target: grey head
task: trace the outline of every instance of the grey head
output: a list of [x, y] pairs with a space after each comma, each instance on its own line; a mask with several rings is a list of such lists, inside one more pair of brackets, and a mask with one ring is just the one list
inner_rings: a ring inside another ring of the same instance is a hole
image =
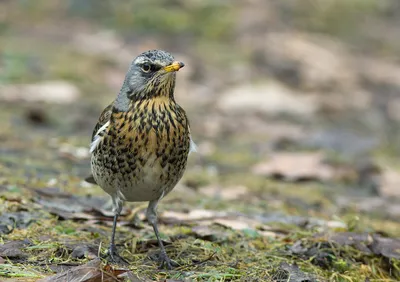
[[134, 101], [146, 99], [150, 99], [161, 96], [166, 96], [172, 99], [175, 86], [176, 72], [185, 65], [182, 62], [174, 61], [174, 57], [168, 52], [160, 50], [151, 50], [143, 53], [138, 56], [132, 61], [125, 78], [123, 85], [117, 98], [114, 104], [115, 108], [121, 111], [127, 111], [132, 100]]

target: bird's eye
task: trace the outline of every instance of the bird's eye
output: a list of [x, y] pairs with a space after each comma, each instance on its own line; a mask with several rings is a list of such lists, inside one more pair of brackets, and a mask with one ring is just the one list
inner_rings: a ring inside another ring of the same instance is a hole
[[151, 68], [150, 64], [143, 64], [141, 68], [142, 68], [142, 71], [146, 73], [150, 72]]

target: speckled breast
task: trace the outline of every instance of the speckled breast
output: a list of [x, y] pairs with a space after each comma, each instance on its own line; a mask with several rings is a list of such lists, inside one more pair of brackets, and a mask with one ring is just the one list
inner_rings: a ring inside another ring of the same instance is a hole
[[182, 176], [186, 167], [190, 143], [189, 127], [185, 112], [176, 103], [167, 103], [163, 101], [152, 100], [132, 105], [132, 110], [125, 112], [113, 112], [110, 119], [110, 125], [100, 143], [92, 155], [91, 163], [93, 175], [97, 183], [111, 196], [119, 191], [123, 198], [128, 201], [148, 201], [157, 199], [171, 191]]

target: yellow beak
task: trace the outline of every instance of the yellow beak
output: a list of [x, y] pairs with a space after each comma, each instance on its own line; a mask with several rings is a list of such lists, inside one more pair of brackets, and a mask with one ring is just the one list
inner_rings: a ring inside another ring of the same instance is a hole
[[163, 68], [167, 72], [173, 72], [177, 71], [181, 68], [184, 67], [185, 64], [182, 62], [176, 61], [171, 64]]

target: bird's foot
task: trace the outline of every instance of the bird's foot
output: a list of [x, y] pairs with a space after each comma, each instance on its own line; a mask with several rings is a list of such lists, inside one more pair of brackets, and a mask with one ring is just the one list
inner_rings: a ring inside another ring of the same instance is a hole
[[166, 250], [161, 250], [159, 257], [159, 261], [161, 262], [159, 266], [159, 269], [163, 269], [164, 267], [169, 270], [173, 269], [172, 268], [172, 266], [177, 266], [168, 256], [165, 251]]
[[129, 263], [123, 258], [118, 254], [117, 250], [115, 245], [113, 244], [112, 246], [111, 244], [108, 250], [107, 257], [108, 261], [109, 261], [116, 264], [123, 265], [129, 265]]

